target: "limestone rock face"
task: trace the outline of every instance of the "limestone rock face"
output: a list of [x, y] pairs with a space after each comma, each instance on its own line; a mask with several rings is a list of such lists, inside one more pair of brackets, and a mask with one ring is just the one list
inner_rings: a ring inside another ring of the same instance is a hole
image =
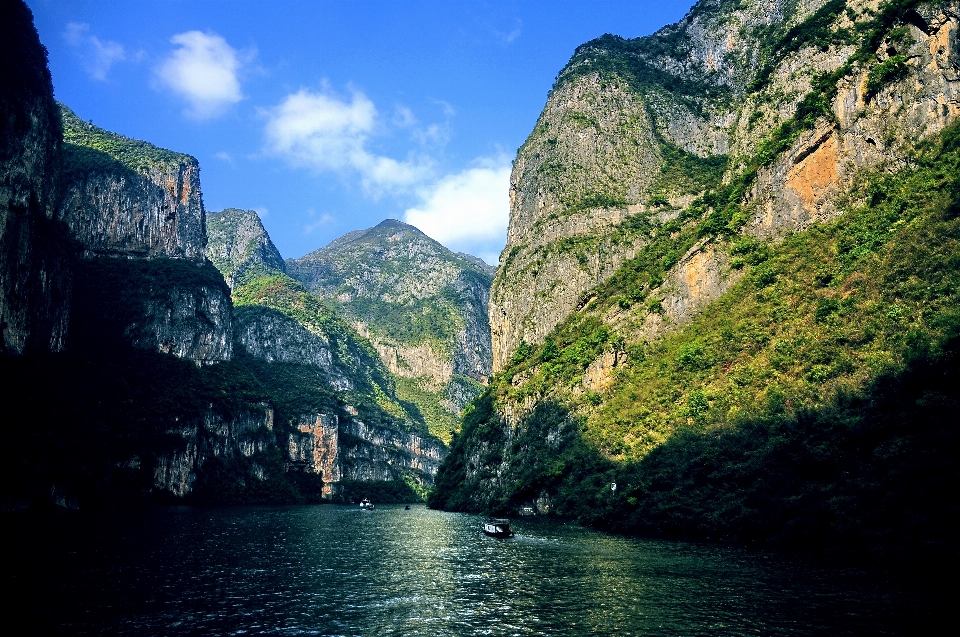
[[437, 439], [412, 432], [405, 432], [368, 425], [354, 418], [343, 425], [341, 431], [351, 438], [352, 445], [341, 445], [341, 451], [346, 467], [343, 474], [343, 479], [362, 480], [394, 480], [400, 478], [405, 470], [412, 472], [423, 486], [429, 486], [446, 451], [444, 445]]
[[140, 320], [128, 326], [128, 333], [134, 346], [144, 349], [151, 349], [200, 363], [208, 364], [231, 359], [233, 350], [231, 305], [228, 297], [219, 286], [176, 287], [165, 289], [145, 300], [143, 305], [145, 312]]
[[94, 317], [106, 320], [102, 306], [115, 306], [113, 322], [123, 315], [119, 337], [140, 348], [151, 349], [206, 364], [229, 360], [232, 355], [232, 305], [228, 289], [206, 259], [205, 214], [201, 197], [198, 163], [194, 158], [112, 133], [82, 121], [65, 106], [60, 105], [65, 135], [63, 194], [56, 214], [82, 249], [85, 276], [98, 279], [84, 282], [83, 304], [78, 311], [89, 335], [95, 333]]
[[207, 256], [223, 274], [228, 285], [233, 289], [238, 281], [248, 272], [276, 271], [285, 272], [284, 262], [279, 252], [268, 235], [255, 211], [244, 211], [232, 208], [207, 215], [207, 231], [208, 235]]
[[[958, 2], [925, 2], [895, 18], [871, 59], [848, 63], [858, 46], [854, 24], [865, 24], [889, 4], [872, 0], [851, 0], [840, 7], [822, 0], [754, 2], [702, 0], [681, 21], [647, 37], [629, 41], [608, 35], [580, 46], [559, 76], [533, 132], [518, 152], [511, 178], [511, 217], [507, 245], [491, 290], [490, 311], [494, 371], [501, 370], [521, 343], [540, 344], [556, 325], [585, 301], [585, 294], [643, 248], [646, 236], [687, 208], [696, 195], [740, 174], [769, 137], [795, 113], [818, 79], [839, 72], [831, 116], [792, 138], [789, 147], [759, 169], [744, 202], [753, 212], [745, 231], [760, 238], [775, 238], [838, 215], [837, 198], [848, 191], [861, 171], [884, 165], [895, 171], [907, 158], [913, 144], [954, 122], [958, 113]], [[883, 63], [903, 70], [877, 87], [870, 86], [870, 76]], [[794, 33], [774, 51], [769, 34]], [[673, 305], [693, 307], [682, 298]]]
[[[200, 419], [191, 421], [170, 430], [168, 434], [179, 438], [181, 447], [171, 452], [160, 456], [154, 469], [154, 487], [181, 497], [192, 493], [198, 470], [212, 458], [228, 460], [237, 455], [249, 458], [276, 446], [273, 430], [274, 424], [274, 411], [267, 405], [253, 405], [228, 418], [210, 409]], [[262, 469], [253, 464], [251, 479], [263, 479]]]
[[56, 178], [60, 163], [61, 129], [44, 50], [33, 25], [31, 11], [21, 2], [9, 2], [0, 12], [0, 164], [0, 336], [0, 353], [22, 354], [34, 350], [60, 351], [66, 344], [70, 288], [69, 249], [65, 234], [53, 218], [56, 204]]
[[439, 465], [446, 453], [446, 447], [437, 439], [413, 432], [406, 432], [368, 425], [354, 418], [340, 419], [335, 415], [320, 414], [302, 416], [295, 431], [289, 434], [288, 455], [293, 469], [318, 474], [323, 478], [325, 498], [336, 495], [340, 480], [361, 481], [391, 481], [411, 478], [423, 487], [430, 487]]
[[[819, 126], [798, 138], [792, 148], [759, 173], [751, 198], [756, 213], [749, 225], [749, 231], [759, 237], [779, 237], [840, 215], [836, 199], [851, 188], [861, 170], [885, 166], [894, 171], [906, 165], [911, 150], [917, 142], [942, 130], [960, 116], [960, 2], [922, 3], [903, 25], [897, 42], [884, 42], [875, 57], [881, 62], [897, 55], [904, 57], [905, 71], [901, 77], [871, 92], [868, 86], [869, 68], [857, 69], [838, 80], [838, 93], [832, 104], [835, 121], [823, 121]], [[809, 74], [835, 71], [846, 61], [845, 55], [833, 55], [814, 60], [815, 65], [801, 58], [793, 62]], [[787, 85], [795, 73], [781, 67], [771, 81], [778, 86]], [[752, 142], [751, 135], [743, 135], [734, 142], [740, 148]]]
[[204, 261], [206, 245], [205, 216], [201, 196], [198, 161], [190, 156], [165, 150], [109, 132], [82, 121], [68, 108], [62, 106], [66, 157], [65, 170], [67, 177], [58, 217], [68, 225], [72, 234], [82, 245], [87, 256], [119, 256], [141, 258], [164, 257]]
[[236, 309], [234, 323], [234, 347], [248, 355], [270, 362], [277, 361], [310, 365], [324, 370], [331, 386], [340, 391], [354, 390], [354, 383], [344, 371], [335, 363], [329, 339], [310, 331], [295, 320], [278, 311], [263, 307], [245, 306]]
[[339, 420], [336, 415], [319, 414], [301, 417], [294, 432], [289, 433], [287, 455], [293, 469], [320, 475], [323, 482], [323, 495], [328, 498], [335, 494], [335, 486], [342, 478], [339, 450]]
[[[743, 33], [784, 20], [787, 2], [745, 3], [710, 0], [698, 3], [682, 21], [646, 38], [629, 41], [609, 35], [580, 46], [567, 66], [562, 70], [533, 131], [519, 151], [511, 177], [511, 216], [506, 249], [492, 289], [490, 307], [495, 372], [501, 369], [521, 343], [537, 344], [576, 306], [585, 292], [606, 279], [643, 245], [641, 227], [663, 223], [661, 206], [682, 207], [720, 175], [730, 146], [729, 128], [736, 121], [729, 100], [746, 85], [760, 43], [743, 38]], [[680, 158], [714, 167], [713, 177], [665, 170]], [[614, 70], [630, 65], [631, 73]]]

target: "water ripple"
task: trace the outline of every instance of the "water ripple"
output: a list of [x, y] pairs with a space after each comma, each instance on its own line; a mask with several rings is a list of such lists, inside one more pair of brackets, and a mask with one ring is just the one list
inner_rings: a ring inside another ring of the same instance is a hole
[[6, 560], [4, 588], [10, 592], [8, 617], [25, 632], [137, 635], [341, 635], [388, 636], [559, 635], [807, 635], [912, 634], [925, 616], [920, 593], [904, 585], [872, 582], [864, 572], [816, 567], [797, 559], [739, 548], [611, 537], [573, 526], [535, 519], [516, 520], [514, 538], [500, 540], [483, 536], [476, 516], [390, 506], [365, 514], [350, 506], [212, 509], [171, 508], [135, 513], [65, 517], [54, 524], [25, 523], [15, 529], [17, 556]]

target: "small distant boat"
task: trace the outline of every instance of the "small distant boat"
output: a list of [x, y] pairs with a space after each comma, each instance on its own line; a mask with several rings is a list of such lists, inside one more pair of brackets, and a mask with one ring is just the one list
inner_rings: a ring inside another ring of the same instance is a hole
[[410, 505], [406, 505], [404, 508], [405, 510], [409, 510], [411, 509]]
[[363, 510], [372, 510], [376, 507], [367, 499], [365, 498], [361, 501], [360, 505], [360, 509]]
[[504, 538], [513, 537], [514, 533], [510, 528], [510, 524], [503, 521], [490, 521], [483, 524], [483, 532], [491, 537]]

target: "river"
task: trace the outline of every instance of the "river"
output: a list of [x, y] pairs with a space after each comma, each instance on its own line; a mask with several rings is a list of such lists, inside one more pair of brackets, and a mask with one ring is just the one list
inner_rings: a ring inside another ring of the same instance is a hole
[[479, 516], [433, 511], [423, 507], [382, 506], [369, 513], [349, 506], [162, 508], [130, 512], [66, 514], [43, 518], [9, 518], [3, 569], [5, 623], [15, 634], [218, 635], [360, 635], [364, 636], [573, 635], [913, 635], [930, 617], [930, 601], [917, 583], [855, 569], [821, 566], [805, 558], [738, 547], [617, 537], [558, 522], [528, 517], [512, 521], [517, 536], [503, 540], [483, 536]]

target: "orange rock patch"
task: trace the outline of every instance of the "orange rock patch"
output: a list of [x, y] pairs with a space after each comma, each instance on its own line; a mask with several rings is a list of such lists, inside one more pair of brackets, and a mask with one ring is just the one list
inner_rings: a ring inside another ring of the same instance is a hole
[[709, 246], [707, 249], [696, 253], [683, 265], [685, 282], [689, 292], [689, 298], [693, 300], [699, 299], [705, 294], [710, 278], [709, 269], [716, 264], [713, 263], [713, 250]]
[[809, 210], [816, 208], [816, 204], [826, 188], [836, 182], [838, 173], [837, 139], [832, 135], [817, 149], [791, 168], [787, 176], [787, 186], [797, 192], [805, 208]]

